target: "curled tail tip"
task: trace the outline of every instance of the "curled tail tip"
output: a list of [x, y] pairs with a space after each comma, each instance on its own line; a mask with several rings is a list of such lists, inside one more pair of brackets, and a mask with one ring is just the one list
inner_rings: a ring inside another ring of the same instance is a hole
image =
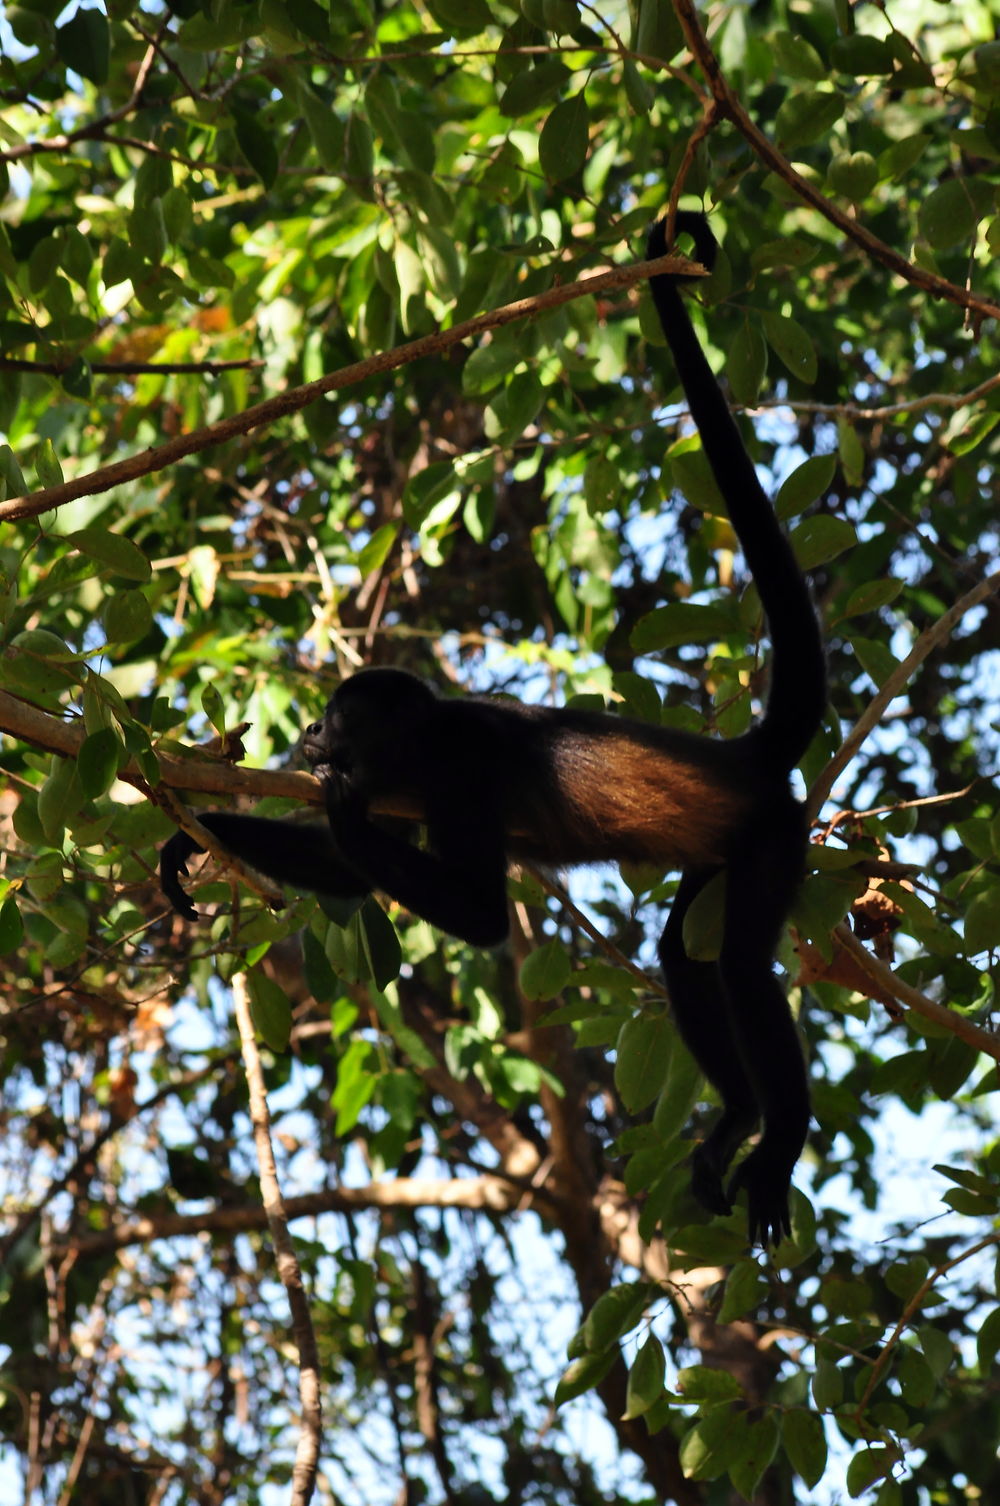
[[[674, 218], [674, 235], [688, 234], [693, 238], [695, 259], [710, 271], [715, 261], [718, 244], [704, 213], [700, 211], [678, 210]], [[669, 248], [667, 244], [667, 214], [665, 213], [653, 222], [647, 234], [646, 253], [648, 260], [667, 254]]]

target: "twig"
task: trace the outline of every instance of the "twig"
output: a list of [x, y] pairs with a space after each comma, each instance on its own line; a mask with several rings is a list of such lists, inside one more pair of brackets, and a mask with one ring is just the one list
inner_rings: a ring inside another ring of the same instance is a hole
[[[94, 374], [132, 375], [180, 375], [195, 374], [214, 375], [231, 370], [258, 369], [266, 364], [262, 358], [248, 357], [239, 359], [195, 362], [178, 362], [98, 361], [87, 363]], [[53, 361], [47, 362], [4, 356], [0, 358], [0, 370], [25, 371], [60, 376], [69, 370], [72, 363], [65, 361]]]
[[292, 1506], [307, 1506], [314, 1492], [322, 1435], [322, 1414], [318, 1349], [302, 1274], [290, 1234], [274, 1156], [264, 1076], [254, 1033], [246, 973], [234, 975], [232, 993], [248, 1088], [249, 1110], [257, 1155], [261, 1193], [280, 1278], [287, 1294], [292, 1320], [292, 1328], [299, 1355], [299, 1389], [302, 1417], [292, 1476]]
[[814, 817], [828, 797], [836, 778], [855, 756], [863, 743], [881, 720], [888, 705], [903, 689], [917, 669], [934, 649], [947, 640], [954, 628], [967, 612], [1000, 589], [1000, 571], [996, 571], [964, 595], [935, 622], [919, 636], [909, 654], [894, 669], [869, 703], [842, 744], [813, 784], [807, 802], [808, 812]]
[[991, 1235], [977, 1242], [959, 1255], [941, 1263], [931, 1271], [905, 1304], [901, 1315], [890, 1337], [886, 1342], [870, 1371], [865, 1388], [854, 1415], [859, 1425], [863, 1426], [863, 1417], [872, 1396], [905, 1329], [923, 1303], [927, 1295], [940, 1278], [962, 1263], [986, 1249], [995, 1248], [1000, 1240], [1000, 1235]]
[[754, 122], [729, 84], [702, 28], [694, 0], [672, 0], [689, 48], [705, 76], [720, 115], [731, 121], [766, 165], [794, 189], [796, 193], [871, 257], [908, 282], [933, 296], [946, 299], [985, 317], [1000, 319], [1000, 305], [957, 285], [912, 263], [827, 199], [821, 191], [799, 173]]

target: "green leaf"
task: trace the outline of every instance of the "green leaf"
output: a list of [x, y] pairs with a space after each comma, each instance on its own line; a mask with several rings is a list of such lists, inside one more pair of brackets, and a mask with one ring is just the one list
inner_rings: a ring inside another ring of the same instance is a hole
[[65, 824], [80, 806], [82, 799], [82, 791], [73, 760], [53, 756], [50, 773], [39, 790], [37, 805], [38, 815], [45, 838], [53, 845], [59, 845]]
[[790, 540], [802, 570], [808, 571], [828, 562], [856, 545], [856, 535], [854, 529], [846, 520], [828, 515], [816, 515], [805, 520], [791, 531]]
[[893, 54], [887, 42], [868, 34], [857, 32], [852, 35], [836, 38], [831, 45], [830, 52], [832, 62], [839, 71], [855, 77], [865, 77], [892, 74], [895, 65]]
[[402, 960], [402, 955], [399, 940], [394, 928], [386, 913], [372, 896], [368, 896], [359, 913], [364, 949], [368, 962], [369, 973], [378, 988], [383, 990], [398, 977]]
[[782, 483], [774, 502], [775, 512], [780, 519], [785, 520], [798, 515], [819, 498], [825, 494], [833, 479], [837, 466], [837, 454], [815, 455], [799, 465]]
[[44, 629], [29, 629], [13, 637], [4, 656], [0, 658], [0, 674], [6, 682], [43, 697], [61, 692], [80, 683], [82, 672], [77, 666], [77, 656], [54, 634]]
[[741, 405], [752, 406], [756, 401], [767, 370], [767, 344], [757, 324], [745, 318], [730, 348], [729, 357], [726, 367], [726, 373], [734, 399]]
[[668, 64], [684, 46], [684, 34], [670, 0], [637, 0], [637, 10], [633, 50], [653, 63]]
[[576, 0], [543, 0], [543, 15], [546, 28], [556, 36], [572, 34], [580, 24], [580, 17]]
[[918, 224], [921, 233], [934, 249], [944, 250], [972, 238], [978, 219], [978, 209], [964, 177], [953, 177], [936, 186], [923, 198], [918, 211]]
[[358, 184], [371, 177], [374, 169], [374, 141], [371, 127], [363, 115], [355, 111], [350, 111], [347, 117], [344, 135], [344, 169], [348, 178]]
[[592, 516], [599, 516], [605, 512], [615, 508], [620, 504], [623, 489], [620, 474], [614, 463], [604, 453], [588, 457], [584, 475], [583, 490], [588, 509]]
[[854, 1456], [849, 1463], [846, 1474], [846, 1484], [849, 1495], [853, 1498], [861, 1496], [877, 1482], [888, 1474], [899, 1457], [898, 1451], [881, 1446], [877, 1446], [870, 1448], [862, 1448]]
[[653, 610], [640, 619], [633, 630], [630, 639], [631, 645], [638, 654], [652, 653], [677, 645], [719, 640], [733, 632], [738, 626], [728, 604], [706, 605], [695, 603], [673, 603]]
[[62, 245], [59, 236], [55, 234], [39, 239], [32, 248], [28, 261], [28, 288], [34, 293], [42, 293], [49, 285], [59, 269], [62, 255]]
[[730, 1476], [734, 1489], [742, 1499], [749, 1500], [755, 1496], [764, 1473], [773, 1460], [779, 1444], [780, 1434], [778, 1421], [773, 1411], [767, 1411], [763, 1415], [752, 1418], [749, 1422], [740, 1458], [730, 1469]]
[[990, 889], [976, 896], [967, 910], [964, 923], [965, 949], [968, 956], [997, 950], [1000, 946], [1000, 882], [996, 882]]
[[725, 1371], [707, 1365], [692, 1365], [679, 1369], [677, 1377], [677, 1389], [686, 1401], [701, 1404], [709, 1403], [715, 1404], [740, 1399], [744, 1391], [736, 1377]]
[[624, 1418], [628, 1420], [642, 1416], [664, 1396], [665, 1357], [662, 1346], [654, 1334], [650, 1334], [640, 1348], [628, 1373]]
[[914, 1349], [907, 1347], [900, 1352], [895, 1370], [902, 1398], [908, 1406], [921, 1409], [929, 1405], [935, 1395], [937, 1389], [935, 1377], [925, 1358]]
[[778, 140], [787, 148], [808, 145], [828, 135], [843, 113], [844, 99], [839, 93], [819, 89], [800, 92], [786, 99], [779, 108], [775, 120], [775, 130]]
[[155, 267], [164, 259], [169, 243], [161, 201], [158, 197], [153, 199], [135, 206], [128, 222], [131, 248]]
[[895, 600], [903, 589], [902, 581], [887, 579], [867, 582], [855, 588], [838, 614], [844, 618], [876, 611]]
[[715, 1407], [699, 1420], [681, 1442], [680, 1459], [684, 1475], [689, 1479], [714, 1481], [729, 1470], [741, 1457], [746, 1438], [747, 1424], [745, 1415], [734, 1411], [730, 1404]]
[[581, 170], [586, 159], [589, 145], [589, 112], [583, 91], [561, 102], [552, 110], [543, 126], [539, 142], [539, 159], [542, 170], [550, 180], [559, 181], [569, 178]]
[[357, 556], [357, 565], [363, 577], [380, 568], [385, 562], [398, 536], [399, 530], [397, 525], [389, 523], [377, 529]]
[[59, 56], [65, 64], [83, 77], [100, 86], [107, 82], [110, 68], [111, 36], [107, 19], [101, 10], [80, 8], [67, 22], [56, 28], [56, 48]]
[[639, 1014], [626, 1021], [618, 1035], [616, 1047], [615, 1084], [629, 1112], [637, 1113], [654, 1101], [662, 1088], [676, 1030], [668, 1015], [664, 1014]]
[[40, 484], [44, 488], [60, 485], [63, 481], [63, 474], [51, 440], [45, 439], [36, 454], [35, 462], [36, 470]]
[[529, 954], [522, 965], [520, 975], [520, 988], [526, 998], [533, 1000], [551, 999], [560, 993], [570, 979], [571, 973], [570, 959], [565, 946], [557, 940], [551, 940]]
[[844, 1375], [832, 1361], [822, 1358], [817, 1361], [816, 1369], [812, 1378], [812, 1395], [817, 1408], [822, 1412], [831, 1411], [841, 1404], [844, 1393]]
[[148, 583], [152, 574], [150, 563], [144, 554], [132, 541], [120, 534], [97, 528], [88, 528], [67, 534], [67, 543], [88, 557], [96, 560], [122, 577]]
[[508, 117], [517, 118], [526, 114], [532, 114], [543, 106], [548, 100], [557, 98], [566, 86], [569, 76], [565, 65], [554, 59], [547, 59], [521, 71], [515, 75], [499, 102], [500, 113]]
[[643, 76], [635, 62], [628, 57], [623, 63], [623, 76], [626, 97], [633, 112], [641, 116], [648, 114], [656, 100], [655, 92]]
[[24, 929], [16, 899], [13, 894], [9, 894], [0, 905], [0, 954], [5, 955], [18, 949], [23, 941]]
[[494, 18], [485, 0], [426, 0], [428, 11], [446, 34], [456, 38], [462, 38], [476, 35], [494, 24]]
[[800, 324], [792, 318], [765, 311], [761, 317], [767, 341], [789, 371], [808, 385], [815, 381], [817, 373], [817, 358], [811, 338]]
[[585, 1355], [572, 1361], [557, 1383], [554, 1400], [556, 1408], [596, 1387], [604, 1378], [618, 1359], [617, 1353], [612, 1350], [602, 1353]]
[[903, 138], [884, 150], [879, 156], [878, 161], [879, 176], [890, 181], [897, 181], [905, 176], [920, 159], [930, 144], [931, 138], [922, 132], [917, 132]]
[[995, 1308], [982, 1320], [977, 1337], [977, 1359], [980, 1376], [989, 1377], [996, 1362], [997, 1354], [1000, 1350], [1000, 1308]]
[[764, 1273], [755, 1261], [750, 1259], [737, 1262], [729, 1273], [718, 1317], [719, 1323], [728, 1324], [757, 1308], [765, 1298], [768, 1290], [768, 1283]]
[[818, 1414], [804, 1408], [795, 1408], [785, 1413], [782, 1423], [782, 1442], [792, 1467], [808, 1487], [813, 1488], [825, 1473], [827, 1461], [827, 1446], [822, 1420]]
[[899, 665], [891, 650], [882, 643], [856, 634], [851, 634], [851, 645], [860, 664], [878, 688], [883, 685]]
[[704, 884], [684, 914], [682, 929], [685, 952], [692, 961], [713, 961], [718, 958], [722, 945], [725, 914], [726, 886], [726, 875], [724, 871], [716, 874]]
[[361, 1112], [373, 1096], [379, 1080], [378, 1059], [371, 1043], [356, 1037], [349, 1044], [338, 1062], [336, 1083], [330, 1101], [336, 1112], [334, 1132], [337, 1136], [346, 1135], [357, 1123]]
[[105, 727], [89, 735], [82, 744], [77, 760], [77, 768], [82, 789], [89, 799], [97, 798], [106, 792], [117, 777], [120, 768], [126, 759], [125, 750], [113, 728]]
[[18, 463], [10, 446], [5, 443], [0, 445], [0, 478], [6, 484], [6, 497], [20, 497], [28, 494], [29, 490]]
[[152, 610], [144, 594], [139, 590], [118, 591], [107, 600], [103, 614], [105, 632], [110, 643], [130, 643], [144, 637], [153, 626]]
[[594, 1304], [570, 1347], [571, 1354], [602, 1353], [609, 1349], [617, 1355], [617, 1343], [637, 1326], [642, 1319], [650, 1303], [660, 1296], [655, 1284], [639, 1281], [631, 1283], [622, 1283], [601, 1295]]
[[266, 189], [272, 187], [278, 175], [279, 160], [275, 134], [262, 122], [257, 113], [237, 105], [233, 110], [233, 117], [237, 142], [241, 151], [249, 164], [257, 174]]
[[672, 1044], [665, 1080], [654, 1111], [653, 1127], [661, 1141], [670, 1141], [686, 1123], [703, 1087], [702, 1074], [693, 1057], [677, 1036]]
[[826, 81], [830, 70], [811, 43], [802, 37], [783, 30], [770, 33], [768, 44], [772, 48], [779, 72], [793, 77], [819, 82]]

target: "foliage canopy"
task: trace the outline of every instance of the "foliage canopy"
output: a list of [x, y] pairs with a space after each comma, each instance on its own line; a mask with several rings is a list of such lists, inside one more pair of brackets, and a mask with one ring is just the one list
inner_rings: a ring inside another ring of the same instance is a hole
[[[307, 1284], [325, 1411], [318, 1456], [329, 1499], [345, 1502], [779, 1502], [861, 1498], [884, 1505], [989, 1499], [1000, 1489], [995, 1262], [1000, 1156], [991, 1121], [1000, 1052], [988, 1030], [1000, 943], [1000, 617], [998, 583], [1000, 45], [986, 0], [716, 4], [699, 19], [688, 0], [287, 0], [176, 0], [168, 7], [24, 0], [0, 20], [0, 730], [5, 1232], [0, 1333], [0, 1466], [31, 1501], [211, 1502], [283, 1499], [297, 1446], [296, 1360], [256, 1187], [231, 993], [248, 1001], [264, 1051], [282, 1186]], [[591, 873], [566, 896], [529, 873], [511, 880], [517, 937], [508, 952], [482, 955], [371, 899], [344, 924], [303, 898], [278, 911], [217, 867], [196, 929], [167, 914], [155, 883], [156, 848], [192, 803], [254, 798], [263, 813], [302, 809], [316, 791], [285, 768], [337, 677], [365, 663], [399, 664], [455, 685], [599, 705], [729, 736], [745, 728], [763, 689], [759, 610], [636, 275], [580, 290], [580, 278], [632, 263], [671, 193], [711, 209], [724, 251], [696, 317], [811, 579], [829, 639], [832, 717], [802, 769], [816, 819], [813, 865], [783, 960], [810, 1061], [816, 1113], [790, 1240], [772, 1261], [746, 1253], [740, 1215], [708, 1222], [688, 1197], [686, 1152], [711, 1104], [674, 1035], [650, 949], [674, 876]], [[292, 1493], [309, 1495], [307, 1428]]]

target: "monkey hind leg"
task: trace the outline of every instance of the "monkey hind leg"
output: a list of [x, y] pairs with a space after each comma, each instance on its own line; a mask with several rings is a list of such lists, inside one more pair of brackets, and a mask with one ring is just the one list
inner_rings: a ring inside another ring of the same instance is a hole
[[692, 1192], [707, 1212], [725, 1215], [731, 1212], [731, 1200], [724, 1188], [724, 1176], [734, 1154], [759, 1121], [759, 1109], [753, 1085], [747, 1073], [720, 968], [717, 962], [690, 959], [684, 946], [683, 931], [685, 914], [714, 872], [692, 871], [683, 874], [658, 950], [674, 1016], [680, 1035], [702, 1072], [722, 1098], [722, 1110], [707, 1138], [696, 1149], [692, 1158]]
[[730, 1199], [742, 1188], [747, 1192], [750, 1238], [766, 1246], [790, 1231], [788, 1200], [792, 1174], [806, 1139], [810, 1114], [808, 1078], [799, 1035], [784, 992], [773, 971], [775, 953], [800, 879], [804, 837], [797, 817], [784, 821], [773, 812], [745, 834], [730, 863], [724, 940], [718, 964], [730, 1007], [738, 1048], [764, 1123], [760, 1141], [738, 1167], [727, 1189]]

